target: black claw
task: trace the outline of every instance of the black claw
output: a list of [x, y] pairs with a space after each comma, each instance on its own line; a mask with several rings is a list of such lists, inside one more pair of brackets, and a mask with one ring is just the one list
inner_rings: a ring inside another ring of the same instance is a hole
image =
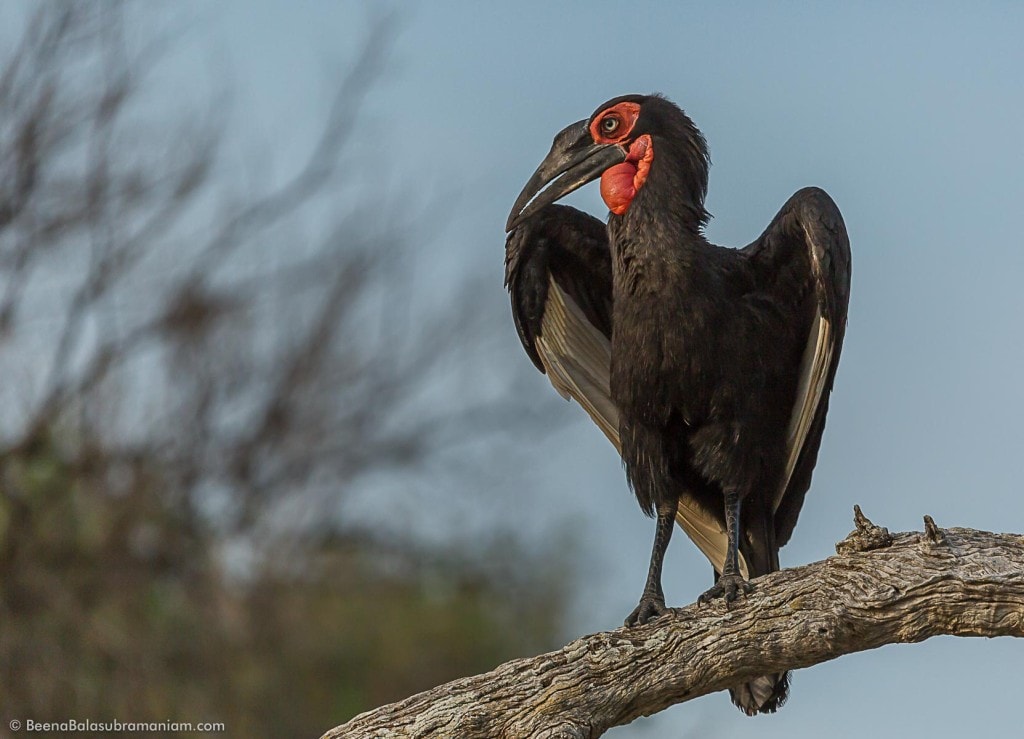
[[740, 594], [746, 595], [754, 591], [754, 585], [743, 579], [741, 575], [722, 575], [714, 586], [704, 593], [698, 599], [699, 604], [707, 604], [718, 598], [724, 598], [727, 605], [735, 601]]
[[624, 623], [625, 626], [636, 626], [645, 624], [669, 613], [669, 609], [665, 606], [664, 597], [650, 596], [645, 595], [640, 601], [638, 605], [627, 618]]

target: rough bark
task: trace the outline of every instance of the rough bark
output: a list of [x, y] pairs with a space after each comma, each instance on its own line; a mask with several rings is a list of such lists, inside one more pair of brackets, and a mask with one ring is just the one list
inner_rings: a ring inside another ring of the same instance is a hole
[[926, 516], [924, 533], [894, 533], [873, 525], [855, 508], [856, 529], [836, 547], [838, 555], [809, 565], [784, 570], [757, 580], [756, 590], [727, 609], [721, 601], [705, 606], [690, 605], [647, 625], [588, 635], [548, 654], [508, 662], [485, 674], [463, 678], [358, 716], [325, 734], [323, 738], [446, 737], [574, 739], [599, 736], [610, 728], [737, 683], [749, 677], [805, 667], [886, 644], [919, 642], [936, 635], [973, 636], [1024, 636], [1024, 536], [958, 528], [940, 529]]

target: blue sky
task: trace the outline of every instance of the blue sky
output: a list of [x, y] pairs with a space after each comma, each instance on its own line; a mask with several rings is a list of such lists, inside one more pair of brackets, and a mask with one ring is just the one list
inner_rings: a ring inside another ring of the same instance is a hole
[[[891, 530], [919, 529], [925, 512], [941, 524], [1024, 532], [1022, 339], [1024, 251], [1020, 217], [1024, 200], [1024, 3], [796, 3], [431, 2], [402, 4], [391, 61], [368, 109], [366, 155], [387, 163], [383, 178], [420, 205], [434, 195], [446, 226], [425, 247], [441, 265], [468, 264], [491, 275], [494, 298], [480, 310], [508, 312], [501, 285], [503, 223], [515, 196], [563, 125], [587, 116], [603, 100], [629, 92], [661, 91], [686, 109], [711, 143], [710, 239], [718, 244], [743, 245], [756, 237], [791, 193], [806, 184], [824, 187], [840, 205], [850, 231], [854, 263], [850, 322], [820, 462], [793, 542], [781, 553], [784, 566], [822, 559], [850, 529], [853, 503]], [[860, 737], [868, 725], [877, 736], [956, 736], [977, 732], [1015, 734], [1020, 724], [1010, 686], [1018, 683], [1024, 643], [941, 638], [922, 645], [885, 648], [796, 673], [791, 701], [777, 716], [752, 720], [739, 715], [723, 695], [711, 696], [608, 734], [613, 737], [682, 736], [691, 731], [723, 737]], [[183, 70], [224, 69], [237, 90], [233, 114], [248, 124], [240, 148], [273, 142], [275, 172], [295, 168], [313, 141], [336, 70], [350, 58], [378, 6], [359, 3], [236, 1], [195, 7], [198, 61], [180, 60]], [[583, 421], [565, 428], [548, 454], [556, 458], [531, 484], [565, 491], [528, 513], [538, 530], [571, 516], [585, 527], [579, 538], [588, 556], [573, 633], [616, 627], [635, 604], [642, 586], [653, 528], [627, 492], [618, 462], [598, 431]], [[678, 536], [667, 559], [665, 581], [669, 603], [686, 604], [710, 584], [710, 569], [694, 547]], [[570, 201], [601, 216], [605, 211], [593, 186]], [[539, 374], [529, 392], [553, 393]], [[506, 344], [519, 351], [509, 320]]]

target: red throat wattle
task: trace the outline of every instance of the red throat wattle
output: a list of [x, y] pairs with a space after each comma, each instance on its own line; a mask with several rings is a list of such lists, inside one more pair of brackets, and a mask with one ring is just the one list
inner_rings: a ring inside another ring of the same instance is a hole
[[638, 137], [630, 146], [625, 162], [609, 168], [602, 174], [600, 188], [602, 197], [613, 214], [622, 215], [626, 212], [634, 197], [646, 180], [654, 154], [650, 135], [645, 134]]

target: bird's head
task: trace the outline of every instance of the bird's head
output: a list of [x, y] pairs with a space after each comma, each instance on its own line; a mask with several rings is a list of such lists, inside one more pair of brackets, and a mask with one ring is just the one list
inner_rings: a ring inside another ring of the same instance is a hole
[[706, 143], [700, 131], [679, 107], [660, 95], [627, 95], [607, 101], [588, 118], [572, 124], [556, 135], [550, 151], [517, 198], [506, 225], [509, 232], [545, 207], [600, 176], [602, 197], [614, 215], [625, 215], [643, 188], [657, 189], [699, 227], [707, 221], [708, 215], [703, 206], [707, 188], [709, 160]]

